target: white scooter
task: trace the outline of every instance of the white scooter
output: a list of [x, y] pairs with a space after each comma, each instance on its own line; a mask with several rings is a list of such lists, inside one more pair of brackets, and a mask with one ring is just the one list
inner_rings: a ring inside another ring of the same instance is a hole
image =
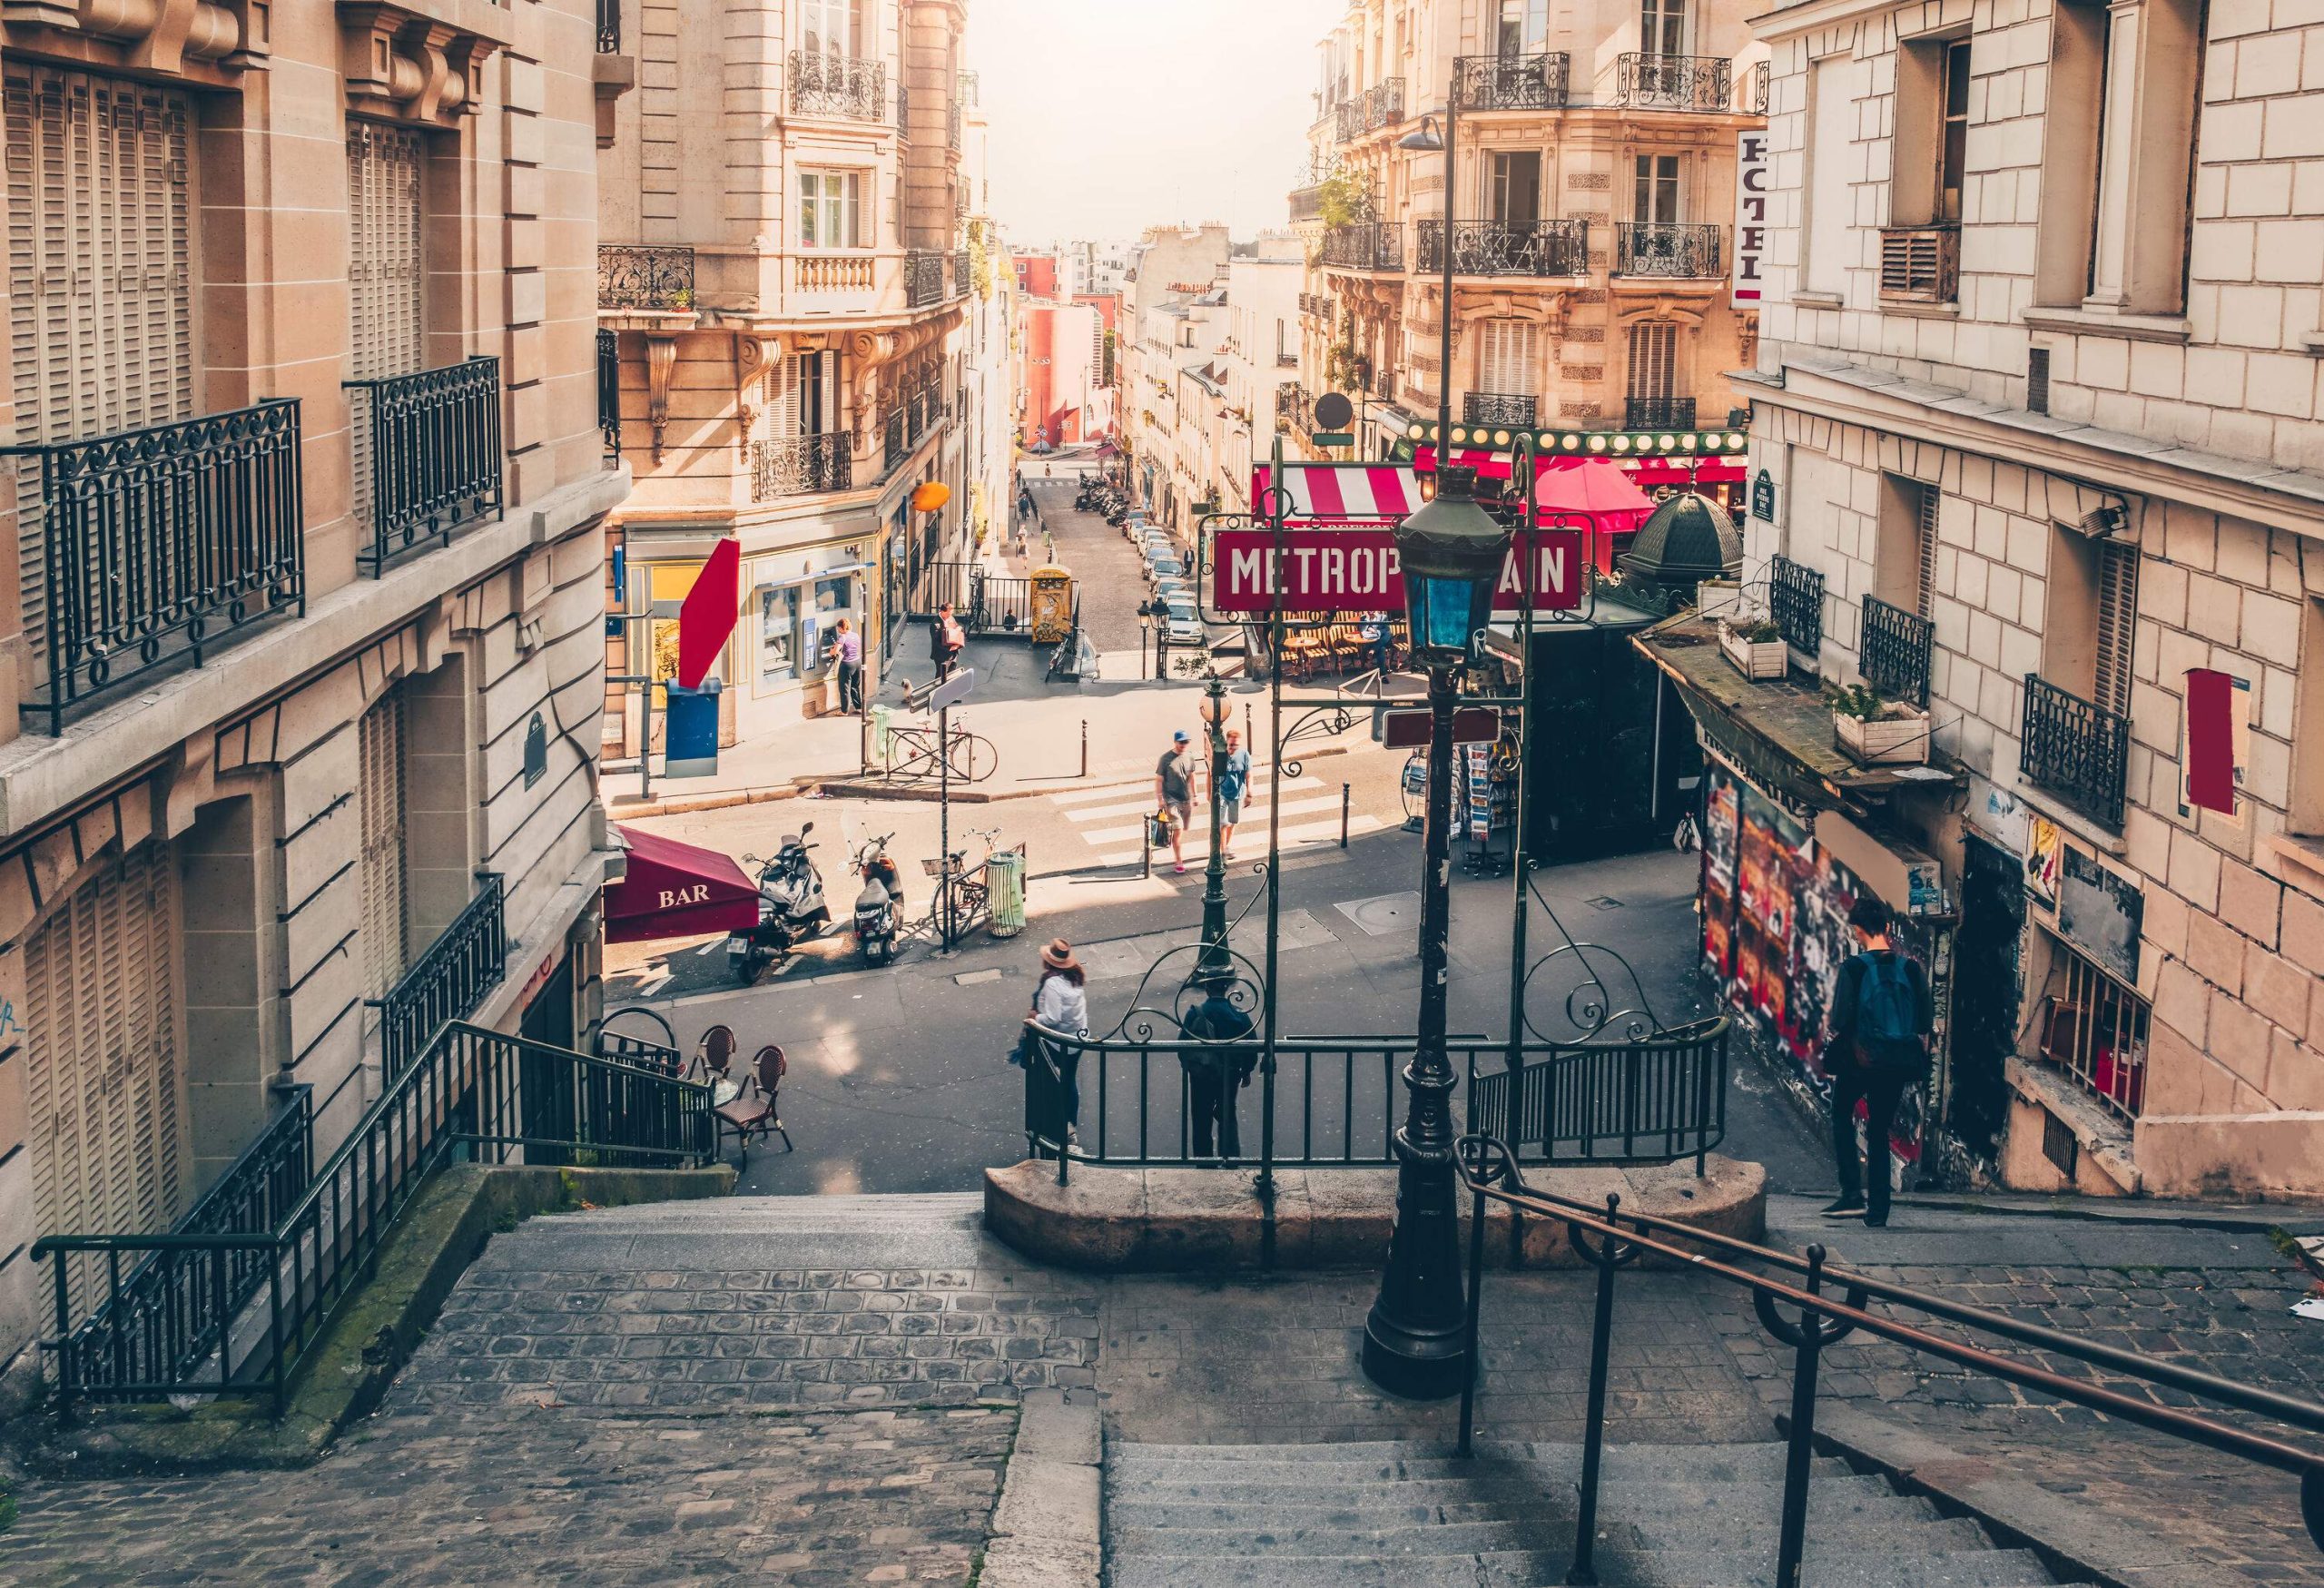
[[726, 946], [729, 965], [743, 984], [753, 984], [768, 966], [799, 942], [816, 937], [830, 927], [832, 919], [820, 874], [808, 854], [812, 846], [804, 841], [814, 826], [809, 822], [796, 836], [786, 836], [773, 859], [763, 862], [746, 854], [745, 863], [759, 865], [759, 922], [751, 932], [730, 934]]

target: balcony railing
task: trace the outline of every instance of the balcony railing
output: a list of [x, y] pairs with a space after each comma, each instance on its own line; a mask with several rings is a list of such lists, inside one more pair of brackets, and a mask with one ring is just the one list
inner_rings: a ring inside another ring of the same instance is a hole
[[1730, 109], [1733, 94], [1729, 58], [1625, 53], [1618, 55], [1615, 104], [1632, 107], [1697, 112], [1723, 112]]
[[1404, 118], [1405, 80], [1399, 76], [1384, 80], [1367, 92], [1362, 101], [1364, 130], [1369, 133], [1398, 125]]
[[970, 251], [963, 249], [954, 252], [950, 256], [950, 295], [954, 297], [965, 296], [971, 291], [973, 264]]
[[628, 245], [599, 245], [597, 267], [597, 301], [600, 310], [662, 311], [683, 311], [694, 308], [696, 261], [692, 247], [650, 247]]
[[1560, 52], [1521, 55], [1462, 56], [1456, 63], [1454, 83], [1459, 107], [1466, 113], [1509, 110], [1541, 111], [1562, 109], [1568, 102], [1570, 64], [1568, 54]]
[[910, 118], [910, 97], [908, 88], [900, 83], [895, 89], [896, 123], [900, 142], [906, 143], [911, 143]]
[[1393, 367], [1384, 364], [1374, 371], [1370, 383], [1370, 390], [1374, 397], [1384, 401], [1394, 401], [1397, 392], [1397, 373]]
[[1863, 601], [1860, 669], [1866, 682], [1880, 695], [1925, 709], [1928, 705], [1934, 626], [1929, 620], [1868, 595]]
[[39, 462], [37, 546], [29, 529], [20, 554], [29, 562], [25, 622], [44, 679], [25, 710], [46, 713], [56, 735], [69, 708], [134, 678], [184, 659], [199, 666], [206, 651], [236, 642], [257, 620], [291, 607], [304, 613], [300, 408], [297, 399], [275, 399], [246, 409], [88, 439], [0, 449]]
[[1957, 300], [1959, 230], [1948, 227], [1891, 228], [1881, 231], [1879, 295], [1884, 301], [1951, 303]]
[[1308, 417], [1308, 401], [1304, 389], [1297, 381], [1278, 386], [1275, 394], [1275, 412], [1276, 429], [1285, 433], [1295, 432], [1306, 423]]
[[1770, 559], [1769, 612], [1787, 645], [1813, 659], [1820, 652], [1825, 581], [1822, 574], [1778, 554]]
[[621, 0], [596, 0], [596, 51], [600, 54], [620, 54], [622, 46]]
[[1466, 424], [1531, 429], [1537, 423], [1538, 403], [1536, 397], [1529, 394], [1510, 394], [1470, 391], [1463, 398], [1463, 420]]
[[1320, 220], [1322, 209], [1321, 187], [1310, 186], [1295, 190], [1289, 195], [1290, 219], [1294, 223]]
[[2023, 725], [2023, 770], [2027, 780], [2058, 795], [2073, 809], [2109, 828], [2120, 829], [2123, 817], [2128, 736], [2128, 718], [2050, 684], [2034, 674], [2025, 678]]
[[793, 496], [846, 491], [852, 488], [852, 438], [845, 430], [757, 441], [753, 444], [753, 500], [765, 501]]
[[[1458, 275], [1547, 277], [1580, 276], [1588, 274], [1587, 222], [1579, 218], [1524, 222], [1504, 221], [1454, 222], [1452, 228], [1454, 273]], [[1425, 220], [1417, 222], [1417, 270], [1424, 273], [1443, 270], [1441, 247], [1443, 227], [1440, 221]]]
[[358, 561], [375, 577], [396, 557], [428, 541], [447, 544], [457, 528], [501, 510], [504, 502], [499, 361], [495, 356], [478, 356], [439, 370], [343, 383], [359, 395], [358, 414], [368, 405], [371, 493], [370, 547], [359, 553]]
[[820, 51], [793, 50], [789, 56], [790, 107], [793, 113], [876, 123], [885, 112], [887, 77], [885, 62], [838, 55]]
[[955, 98], [947, 104], [947, 136], [949, 148], [955, 152], [960, 151], [963, 145], [963, 113], [961, 104]]
[[597, 369], [597, 412], [605, 452], [610, 458], [617, 459], [621, 449], [618, 334], [611, 330], [600, 330], [596, 334]]
[[1351, 142], [1362, 135], [1364, 130], [1364, 114], [1363, 99], [1360, 97], [1342, 102], [1334, 112], [1334, 141], [1343, 143]]
[[907, 305], [913, 308], [932, 306], [943, 301], [945, 297], [945, 255], [931, 250], [909, 250], [904, 260]]
[[1618, 222], [1613, 274], [1630, 277], [1714, 279], [1722, 273], [1723, 230], [1716, 224], [1662, 222]]
[[891, 408], [882, 419], [882, 478], [891, 473], [907, 460], [911, 449], [911, 443], [908, 436], [907, 415], [903, 406]]
[[1692, 398], [1628, 398], [1625, 402], [1625, 429], [1631, 431], [1670, 429], [1691, 429], [1696, 425], [1697, 401]]
[[1404, 268], [1402, 222], [1362, 222], [1332, 230], [1324, 235], [1321, 259], [1325, 266], [1364, 271], [1402, 271]]
[[469, 1016], [487, 993], [502, 982], [508, 946], [505, 922], [505, 888], [501, 874], [481, 873], [478, 892], [387, 994], [372, 1005], [381, 1011], [380, 1032], [384, 1081], [392, 1083], [424, 1052], [443, 1025]]

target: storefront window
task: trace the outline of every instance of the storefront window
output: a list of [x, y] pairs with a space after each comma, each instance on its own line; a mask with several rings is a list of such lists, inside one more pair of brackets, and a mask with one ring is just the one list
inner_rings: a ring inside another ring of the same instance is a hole
[[759, 675], [762, 682], [790, 680], [798, 676], [798, 589], [794, 586], [761, 591], [760, 658]]

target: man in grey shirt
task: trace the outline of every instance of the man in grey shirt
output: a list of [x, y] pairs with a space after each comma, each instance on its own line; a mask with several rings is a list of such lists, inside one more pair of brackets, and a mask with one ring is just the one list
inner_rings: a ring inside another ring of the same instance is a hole
[[1196, 763], [1188, 749], [1190, 735], [1182, 730], [1174, 733], [1171, 749], [1163, 755], [1156, 767], [1157, 808], [1167, 815], [1170, 824], [1170, 841], [1177, 873], [1187, 871], [1183, 856], [1183, 836], [1191, 821], [1192, 786]]

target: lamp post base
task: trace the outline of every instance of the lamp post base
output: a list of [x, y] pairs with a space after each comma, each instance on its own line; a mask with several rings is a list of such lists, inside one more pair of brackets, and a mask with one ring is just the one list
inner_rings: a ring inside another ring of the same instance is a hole
[[1367, 1317], [1361, 1361], [1366, 1377], [1384, 1391], [1407, 1398], [1431, 1400], [1459, 1395], [1469, 1378], [1470, 1363], [1465, 1336], [1464, 1285], [1461, 1267], [1454, 1178], [1451, 1162], [1422, 1162], [1400, 1139], [1401, 1169], [1397, 1216], [1384, 1284]]

